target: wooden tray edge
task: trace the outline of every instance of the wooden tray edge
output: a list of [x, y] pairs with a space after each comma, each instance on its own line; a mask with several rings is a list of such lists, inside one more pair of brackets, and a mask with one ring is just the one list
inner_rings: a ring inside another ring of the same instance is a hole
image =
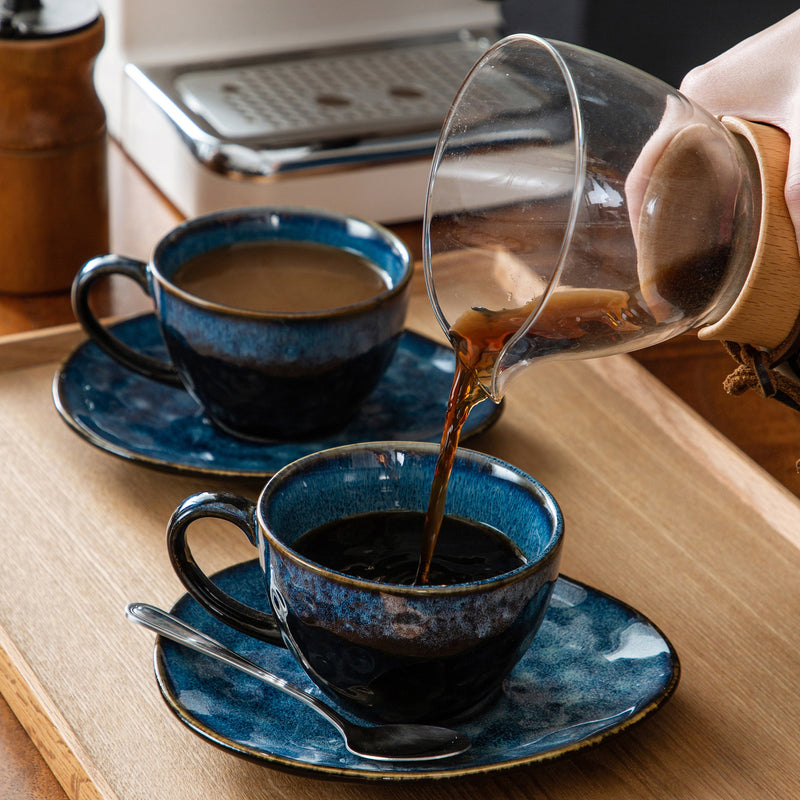
[[107, 783], [101, 772], [93, 763], [63, 716], [52, 701], [37, 677], [4, 629], [0, 625], [0, 692], [65, 791], [72, 800], [118, 800], [117, 795]]
[[[29, 367], [46, 363], [62, 361], [80, 344], [87, 339], [87, 335], [78, 322], [0, 336], [0, 372]], [[108, 326], [139, 315], [144, 312], [135, 312], [102, 319], [103, 324]]]
[[60, 360], [64, 358], [87, 337], [78, 322], [50, 328], [7, 335], [0, 338], [0, 372], [12, 370]]
[[800, 500], [739, 448], [653, 375], [628, 355], [586, 361], [590, 369], [601, 375], [606, 383], [616, 386], [619, 393], [625, 396], [631, 404], [649, 412], [652, 423], [661, 429], [681, 450], [706, 467], [724, 485], [761, 516], [769, 526], [794, 548], [800, 550], [800, 528], [798, 524]]

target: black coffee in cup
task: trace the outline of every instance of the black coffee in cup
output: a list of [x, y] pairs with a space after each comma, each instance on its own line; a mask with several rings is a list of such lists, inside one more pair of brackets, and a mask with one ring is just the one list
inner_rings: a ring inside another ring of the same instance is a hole
[[[454, 459], [445, 520], [430, 585], [411, 585], [418, 563], [427, 496], [439, 449], [433, 443], [373, 441], [315, 452], [284, 467], [268, 481], [257, 502], [233, 494], [203, 492], [186, 499], [169, 520], [167, 542], [173, 567], [190, 593], [211, 613], [240, 630], [274, 644], [286, 644], [316, 686], [357, 715], [392, 722], [450, 722], [478, 712], [498, 697], [507, 675], [529, 647], [544, 616], [558, 572], [564, 523], [556, 502], [543, 486], [517, 468], [481, 453], [460, 449]], [[259, 550], [270, 613], [246, 606], [221, 591], [200, 568], [188, 545], [187, 532], [195, 520], [209, 516], [229, 521]]]
[[[306, 532], [292, 545], [296, 553], [327, 568], [355, 577], [380, 583], [413, 585], [417, 569], [424, 528], [425, 512], [409, 510], [393, 510], [367, 513], [340, 518]], [[528, 562], [521, 550], [503, 534], [490, 526], [474, 521], [448, 515], [444, 517], [430, 571], [429, 583], [433, 585], [453, 585], [488, 579], [512, 571]]]

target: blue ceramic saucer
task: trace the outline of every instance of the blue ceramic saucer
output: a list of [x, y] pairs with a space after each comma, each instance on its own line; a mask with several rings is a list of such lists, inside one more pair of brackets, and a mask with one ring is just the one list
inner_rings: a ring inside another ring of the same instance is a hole
[[[318, 715], [295, 700], [242, 673], [159, 637], [154, 654], [156, 676], [163, 698], [178, 718], [199, 736], [232, 753], [277, 768], [342, 779], [410, 779], [454, 777], [482, 773], [545, 760], [596, 743], [652, 714], [670, 697], [678, 684], [680, 668], [677, 654], [662, 633], [641, 614], [608, 595], [562, 576], [558, 579], [549, 609], [532, 647], [508, 679], [498, 702], [489, 710], [458, 727], [472, 739], [472, 748], [462, 755], [441, 761], [410, 763], [371, 762], [348, 753], [336, 731]], [[187, 594], [174, 606], [173, 613], [264, 667], [321, 696], [286, 650], [265, 644], [236, 631], [212, 617]], [[223, 570], [213, 578], [219, 586], [252, 607], [269, 610], [260, 568], [255, 559]]]
[[[53, 384], [54, 405], [68, 425], [95, 446], [116, 455], [158, 467], [198, 474], [265, 477], [300, 457], [330, 447], [364, 441], [385, 440], [439, 441], [454, 370], [454, 355], [450, 349], [416, 333], [404, 331], [393, 360], [376, 389], [361, 406], [356, 417], [342, 430], [313, 441], [258, 444], [226, 435], [207, 420], [198, 404], [187, 392], [147, 378], [123, 367], [90, 342], [82, 343], [57, 371]], [[155, 318], [149, 314], [113, 326], [114, 333], [125, 343], [151, 355], [167, 358]], [[488, 401], [474, 407], [464, 427], [463, 439], [483, 431], [495, 423], [503, 408]]]

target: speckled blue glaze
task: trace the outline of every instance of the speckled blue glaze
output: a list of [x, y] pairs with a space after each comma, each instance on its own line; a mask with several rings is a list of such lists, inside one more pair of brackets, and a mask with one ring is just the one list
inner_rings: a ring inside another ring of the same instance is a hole
[[[488, 772], [541, 761], [594, 744], [652, 714], [672, 695], [679, 681], [679, 660], [672, 646], [657, 627], [635, 610], [598, 590], [560, 576], [535, 642], [505, 682], [499, 700], [488, 710], [457, 727], [471, 737], [473, 747], [463, 755], [445, 761], [410, 764], [370, 762], [347, 753], [338, 734], [314, 712], [252, 678], [173, 643], [159, 639], [154, 651], [157, 682], [168, 705], [192, 731], [226, 750], [266, 765], [324, 777], [401, 780], [454, 777]], [[175, 614], [253, 660], [320, 696], [320, 692], [287, 651], [268, 646], [219, 622], [187, 595], [172, 609]], [[268, 611], [259, 563], [254, 560], [217, 573], [215, 583], [247, 604]]]
[[[259, 440], [288, 440], [319, 435], [341, 428], [355, 413], [360, 402], [374, 389], [393, 356], [403, 326], [408, 305], [413, 264], [408, 250], [398, 238], [379, 225], [323, 210], [286, 207], [257, 207], [218, 212], [184, 222], [160, 241], [146, 270], [146, 280], [169, 356], [183, 384], [205, 409], [210, 419], [228, 433]], [[191, 257], [239, 242], [292, 241], [332, 245], [369, 258], [382, 272], [388, 285], [385, 291], [369, 300], [324, 312], [269, 313], [233, 309], [194, 297], [171, 282], [179, 268]], [[74, 309], [90, 335], [96, 333], [85, 303], [77, 302]], [[77, 293], [83, 296], [88, 274], [96, 268], [89, 262], [76, 277]], [[113, 355], [119, 352], [116, 343], [104, 336], [96, 340]], [[135, 359], [128, 365], [153, 377], [148, 366]], [[113, 272], [113, 256], [98, 258], [106, 272]]]
[[[228, 493], [202, 492], [186, 499], [174, 513], [167, 528], [167, 548], [174, 568], [189, 592], [219, 618], [245, 632], [275, 642], [277, 624], [283, 641], [317, 685], [355, 712], [382, 721], [451, 723], [494, 701], [503, 680], [529, 646], [543, 618], [558, 571], [563, 539], [563, 518], [555, 499], [539, 482], [517, 468], [485, 454], [459, 449], [453, 464], [445, 512], [502, 531], [526, 559], [521, 567], [488, 579], [450, 585], [412, 586], [362, 580], [324, 567], [299, 555], [291, 546], [301, 534], [326, 523], [362, 513], [399, 509], [425, 512], [439, 452], [437, 444], [407, 442], [359, 443], [312, 454], [287, 465], [268, 481], [257, 503]], [[206, 515], [234, 522], [258, 549], [275, 618], [249, 612], [210, 585], [188, 546], [188, 526]]]
[[[90, 443], [117, 456], [172, 470], [202, 474], [253, 477], [268, 476], [299, 457], [336, 445], [385, 439], [439, 441], [454, 368], [453, 351], [408, 330], [402, 334], [395, 356], [374, 391], [362, 402], [355, 417], [337, 432], [308, 441], [257, 443], [230, 436], [209, 423], [198, 403], [184, 390], [153, 381], [120, 365], [92, 342], [82, 343], [57, 371], [53, 385], [54, 403], [66, 423]], [[154, 316], [146, 315], [112, 326], [117, 338], [155, 357], [163, 358], [166, 352]], [[500, 416], [503, 407], [487, 401], [472, 409], [464, 429], [462, 441], [489, 428]]]
[[454, 463], [447, 494], [446, 514], [480, 522], [504, 533], [525, 556], [528, 564], [500, 578], [449, 587], [411, 587], [371, 583], [313, 567], [289, 548], [306, 531], [347, 515], [395, 509], [426, 511], [439, 447], [425, 444], [377, 443], [312, 454], [284, 468], [265, 488], [258, 506], [260, 527], [269, 549], [269, 590], [287, 641], [317, 683], [354, 709], [385, 721], [448, 722], [493, 699], [502, 681], [533, 640], [546, 608], [558, 570], [563, 537], [563, 520], [556, 502], [543, 486], [518, 469], [486, 455], [460, 449]]

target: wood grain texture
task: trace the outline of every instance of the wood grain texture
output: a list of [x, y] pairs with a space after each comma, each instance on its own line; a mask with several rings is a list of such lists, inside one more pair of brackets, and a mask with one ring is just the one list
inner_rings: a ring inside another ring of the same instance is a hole
[[73, 800], [98, 800], [102, 798], [113, 798], [101, 774], [91, 765], [73, 731], [27, 664], [23, 656], [1, 628], [0, 631], [0, 689], [22, 725], [29, 734], [33, 745], [44, 758], [53, 774]]
[[93, 63], [104, 42], [104, 22], [102, 17], [87, 27], [62, 36], [22, 38], [0, 37], [0, 154], [0, 219], [4, 220], [0, 232], [0, 291], [18, 294], [51, 292], [67, 288], [81, 263], [108, 248], [109, 231], [105, 113], [93, 85]]
[[7, 800], [38, 800], [43, 797], [49, 800], [66, 800], [66, 795], [50, 769], [5, 700], [0, 697], [0, 787], [0, 796]]
[[[504, 796], [524, 774], [519, 797], [793, 797], [792, 782], [798, 766], [794, 752], [782, 766], [779, 757], [800, 732], [797, 695], [785, 690], [787, 669], [799, 668], [797, 629], [786, 651], [771, 632], [773, 615], [785, 625], [798, 617], [795, 547], [787, 544], [786, 531], [798, 530], [795, 506], [771, 480], [800, 495], [800, 480], [794, 462], [800, 455], [800, 414], [751, 392], [735, 399], [724, 394], [720, 384], [734, 364], [718, 344], [687, 335], [633, 355], [661, 382], [651, 382], [634, 368], [635, 393], [625, 387], [632, 364], [626, 359], [574, 365], [579, 374], [598, 370], [605, 390], [593, 398], [596, 382], [564, 384], [570, 372], [542, 370], [516, 386], [501, 424], [473, 445], [511, 457], [550, 483], [565, 507], [583, 509], [577, 521], [569, 511], [566, 568], [649, 612], [679, 647], [685, 672], [676, 697], [642, 728], [585, 753], [522, 772], [439, 785], [430, 797]], [[74, 326], [67, 294], [34, 297], [0, 297], [0, 334], [15, 334], [0, 340], [0, 421], [11, 401], [22, 427], [9, 420], [0, 432], [6, 467], [0, 483], [13, 500], [1, 538], [24, 574], [49, 545], [36, 542], [48, 516], [37, 511], [41, 500], [58, 515], [62, 503], [71, 508], [68, 527], [93, 518], [100, 503], [100, 521], [77, 546], [97, 551], [87, 561], [102, 572], [110, 569], [103, 552], [118, 535], [114, 494], [156, 487], [176, 498], [208, 484], [158, 474], [96, 452], [63, 428], [49, 405], [49, 380], [56, 363], [81, 336]], [[157, 239], [181, 217], [113, 143], [109, 151], [112, 250], [146, 259]], [[129, 650], [112, 668], [83, 655], [79, 668], [108, 673], [104, 686], [118, 673], [144, 681], [134, 702], [146, 697], [149, 713], [143, 720], [129, 707], [120, 722], [149, 740], [186, 742], [192, 763], [216, 752], [185, 733], [160, 705], [150, 667], [148, 636], [131, 631], [119, 645]], [[0, 706], [0, 796], [7, 800], [64, 800], [65, 794], [11, 714]], [[169, 588], [135, 597], [120, 590], [115, 598], [173, 601], [180, 586], [164, 575], [160, 545], [171, 500], [162, 500], [140, 523], [125, 522], [123, 541], [143, 542], [148, 556], [132, 563], [134, 571], [153, 561]], [[218, 775], [225, 797], [239, 797], [227, 787], [251, 780], [280, 798], [322, 796], [329, 784], [273, 774], [237, 762]], [[95, 745], [135, 789], [131, 796], [162, 797], [150, 787], [148, 755], [135, 748], [132, 763], [106, 730]], [[97, 291], [100, 311], [106, 316], [137, 312], [149, 306], [136, 288], [121, 280]], [[603, 495], [604, 477], [580, 482], [595, 469], [601, 444], [611, 459], [626, 461], [625, 486], [612, 486], [610, 506]], [[51, 652], [32, 659], [40, 671], [57, 670], [60, 651], [72, 653], [66, 630], [54, 625], [55, 643], [37, 642], [38, 621], [26, 645]], [[80, 625], [94, 618], [93, 605], [72, 600], [84, 587], [92, 570], [62, 587], [55, 597], [67, 596], [60, 622], [74, 627], [73, 606], [81, 606]], [[23, 681], [1, 691], [14, 699], [19, 717], [51, 697], [50, 688], [35, 678], [36, 693]], [[351, 797], [411, 797], [425, 792], [389, 784], [345, 787]], [[743, 570], [754, 560], [740, 592], [736, 571], [717, 569], [710, 548], [730, 552]], [[573, 391], [584, 397], [576, 413], [591, 417], [574, 428], [557, 405]], [[395, 228], [419, 259], [421, 226], [412, 224]], [[612, 427], [595, 441], [593, 434], [608, 413], [619, 427], [642, 435], [617, 439]], [[122, 609], [101, 598], [96, 603], [119, 637]], [[694, 471], [676, 477], [684, 461], [675, 459], [687, 445], [686, 464], [702, 454], [701, 481], [696, 487]], [[0, 628], [8, 645], [6, 615], [14, 612], [10, 586], [0, 594]], [[692, 515], [687, 502], [699, 503], [700, 516], [673, 545], [670, 531]], [[85, 770], [69, 761], [66, 783], [74, 799]], [[656, 483], [654, 517], [640, 530], [635, 526], [647, 512], [648, 484]], [[698, 419], [698, 414], [770, 473], [772, 479]], [[725, 536], [732, 507], [738, 533], [751, 525], [743, 540]], [[45, 754], [44, 731], [59, 731], [50, 720], [32, 731]], [[418, 282], [414, 317], [428, 323], [425, 307]], [[31, 465], [25, 439], [47, 445]], [[622, 547], [605, 530], [614, 523], [627, 530]], [[772, 582], [780, 602], [772, 609], [761, 587]], [[783, 521], [775, 532], [764, 518], [772, 508]], [[17, 578], [14, 592], [47, 593], [40, 583], [22, 589]], [[122, 560], [117, 580], [131, 581], [131, 568]], [[736, 517], [736, 509], [756, 503], [754, 516]], [[88, 493], [89, 504], [69, 496], [75, 487]], [[17, 650], [13, 663], [29, 667], [26, 651]], [[22, 394], [5, 394], [21, 378], [27, 383]], [[577, 451], [587, 433], [589, 458], [585, 462]], [[758, 710], [756, 726], [748, 727], [748, 704]], [[781, 743], [776, 755], [760, 760], [775, 739]], [[671, 397], [666, 385], [693, 407], [697, 415]], [[257, 485], [239, 484], [230, 488], [257, 493]], [[563, 431], [549, 431], [548, 421], [562, 421]], [[624, 409], [647, 407], [644, 419]], [[18, 332], [53, 327], [57, 330], [25, 335]], [[771, 679], [772, 662], [786, 665]], [[656, 445], [667, 442], [663, 463]], [[43, 596], [38, 602], [47, 616], [49, 605]], [[663, 575], [657, 566], [669, 554]], [[656, 514], [667, 513], [663, 529]], [[763, 647], [766, 659], [754, 668]], [[98, 494], [113, 489], [104, 503]], [[141, 577], [133, 588], [150, 585]], [[692, 756], [682, 765], [684, 748]], [[693, 489], [684, 497], [683, 482]]]
[[679, 338], [632, 354], [633, 358], [688, 404], [710, 424], [795, 495], [800, 497], [800, 477], [796, 464], [800, 456], [800, 414], [776, 400], [767, 400], [753, 390], [736, 397], [728, 395], [722, 389], [724, 379], [737, 366], [719, 343], [699, 341], [692, 333]]
[[0, 371], [8, 370], [62, 359], [86, 338], [80, 326], [75, 322], [41, 331], [27, 331], [0, 337]]
[[723, 117], [722, 122], [738, 137], [744, 149], [751, 148], [760, 183], [752, 189], [758, 201], [760, 217], [753, 221], [755, 250], [747, 279], [731, 308], [719, 321], [698, 330], [700, 339], [725, 340], [750, 344], [771, 349], [777, 348], [789, 336], [800, 313], [800, 260], [797, 237], [784, 196], [788, 167], [790, 143], [789, 136], [777, 127], [732, 117]]
[[[362, 798], [473, 798], [483, 793], [519, 800], [532, 798], [785, 798], [793, 795], [800, 766], [800, 691], [795, 680], [800, 660], [800, 546], [800, 503], [629, 358], [540, 365], [511, 384], [506, 411], [496, 426], [469, 445], [495, 454], [531, 472], [551, 488], [563, 507], [567, 526], [563, 572], [600, 588], [641, 609], [669, 635], [681, 658], [684, 674], [676, 695], [653, 719], [596, 747], [540, 766], [462, 780], [416, 784], [341, 784], [281, 773], [239, 760], [196, 738], [171, 716], [158, 695], [152, 672], [152, 638], [123, 619], [124, 604], [135, 599], [168, 606], [183, 592], [165, 556], [164, 529], [170, 512], [185, 495], [200, 489], [229, 488], [255, 497], [259, 484], [163, 474], [95, 450], [69, 431], [54, 412], [48, 393], [54, 364], [17, 368], [0, 379], [0, 437], [5, 453], [6, 535], [0, 539], [0, 624], [4, 637], [5, 666], [23, 675], [22, 688], [6, 694], [16, 713], [33, 707], [32, 731], [71, 797], [178, 800], [220, 796], [234, 800]], [[193, 533], [193, 548], [207, 571], [252, 556], [252, 551], [238, 532], [211, 520]], [[417, 275], [410, 326], [430, 335], [438, 334]], [[48, 736], [65, 741], [68, 770], [49, 750]], [[84, 794], [87, 775], [96, 794]]]
[[[110, 200], [110, 248], [112, 252], [144, 260], [148, 259], [158, 239], [181, 221], [182, 217], [114, 143], [109, 143], [108, 158]], [[22, 295], [0, 294], [0, 335], [8, 335], [75, 323], [68, 290], [41, 295]], [[128, 280], [114, 278], [97, 285], [93, 292], [93, 304], [98, 314], [105, 317], [119, 316], [142, 311], [151, 305], [140, 290]]]

